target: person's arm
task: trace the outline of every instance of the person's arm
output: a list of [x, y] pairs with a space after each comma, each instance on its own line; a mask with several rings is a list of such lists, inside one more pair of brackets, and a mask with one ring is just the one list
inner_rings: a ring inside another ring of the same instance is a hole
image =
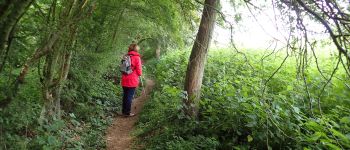
[[136, 65], [135, 70], [137, 75], [140, 76], [142, 75], [142, 68], [141, 59], [139, 56], [137, 60], [136, 58]]

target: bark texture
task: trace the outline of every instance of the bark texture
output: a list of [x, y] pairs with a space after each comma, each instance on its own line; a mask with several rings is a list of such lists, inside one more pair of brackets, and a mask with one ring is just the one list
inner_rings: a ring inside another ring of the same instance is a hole
[[6, 0], [0, 3], [0, 60], [4, 60], [6, 56], [7, 46], [8, 48], [10, 34], [13, 30], [17, 23], [29, 7], [33, 1], [34, 0]]
[[[72, 51], [74, 50], [78, 27], [79, 19], [82, 12], [81, 12], [85, 2], [83, 1], [79, 2], [78, 0], [72, 1], [65, 1], [67, 6], [61, 14], [63, 24], [57, 24], [58, 28], [66, 26], [61, 32], [59, 38], [52, 48], [52, 51], [46, 55], [43, 71], [42, 94], [44, 102], [44, 106], [42, 108], [41, 115], [38, 122], [42, 124], [46, 122], [50, 124], [53, 121], [61, 118], [61, 95], [62, 89], [67, 78], [69, 72], [72, 55]], [[74, 20], [77, 20], [77, 22], [70, 22]]]
[[192, 117], [196, 117], [199, 109], [198, 102], [200, 98], [200, 93], [202, 82], [205, 64], [207, 57], [208, 50], [210, 43], [215, 22], [216, 16], [216, 8], [218, 4], [219, 0], [205, 0], [205, 2], [200, 25], [192, 50], [187, 68], [186, 76], [185, 80], [184, 91], [187, 92], [187, 96], [184, 100], [185, 106], [185, 112]]
[[161, 47], [159, 42], [158, 41], [157, 47], [155, 53], [156, 51], [156, 59], [160, 59], [161, 51]]

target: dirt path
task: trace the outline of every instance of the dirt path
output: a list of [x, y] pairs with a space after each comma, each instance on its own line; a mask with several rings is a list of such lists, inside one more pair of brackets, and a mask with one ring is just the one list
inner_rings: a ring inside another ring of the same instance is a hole
[[131, 145], [134, 138], [131, 134], [132, 129], [133, 131], [134, 125], [138, 119], [139, 114], [141, 111], [145, 102], [149, 97], [149, 94], [152, 90], [155, 84], [153, 80], [148, 80], [147, 78], [146, 83], [145, 91], [142, 92], [141, 96], [133, 100], [132, 108], [132, 112], [138, 114], [134, 117], [130, 117], [126, 118], [125, 117], [117, 116], [114, 120], [112, 124], [107, 130], [107, 136], [106, 134], [107, 142], [107, 150], [128, 150], [130, 149], [132, 145]]

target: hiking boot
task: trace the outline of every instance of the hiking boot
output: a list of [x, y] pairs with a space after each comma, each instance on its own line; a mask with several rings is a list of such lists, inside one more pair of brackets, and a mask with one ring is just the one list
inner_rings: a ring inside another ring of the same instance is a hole
[[118, 114], [117, 112], [118, 116], [129, 117], [133, 117], [137, 114], [132, 113], [128, 114], [123, 114], [125, 113], [118, 112]]
[[124, 114], [125, 117], [133, 117], [137, 115], [133, 113], [132, 113], [128, 114]]

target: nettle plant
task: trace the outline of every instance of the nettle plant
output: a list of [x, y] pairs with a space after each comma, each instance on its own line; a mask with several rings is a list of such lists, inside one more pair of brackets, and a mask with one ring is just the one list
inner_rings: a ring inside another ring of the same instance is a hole
[[[182, 96], [181, 92], [186, 62], [187, 53], [183, 51], [171, 52], [152, 65], [155, 69], [153, 71], [159, 86], [146, 106], [145, 111], [140, 120], [138, 134], [145, 135], [150, 132], [157, 133], [147, 141], [148, 147], [157, 149], [166, 147], [162, 142], [166, 141], [172, 145], [203, 145], [210, 144], [207, 148], [212, 147], [225, 149], [234, 147], [238, 149], [261, 148], [268, 144], [268, 148], [315, 149], [342, 149], [349, 148], [349, 115], [348, 104], [342, 98], [348, 94], [346, 92], [340, 93], [336, 92], [337, 96], [330, 94], [321, 97], [321, 104], [324, 111], [322, 116], [318, 114], [311, 115], [303, 81], [297, 78], [297, 73], [295, 67], [295, 61], [292, 59], [280, 69], [278, 73], [265, 84], [267, 79], [279, 66], [282, 59], [268, 58], [276, 60], [274, 62], [266, 60], [265, 64], [248, 62], [245, 57], [229, 50], [218, 50], [209, 53], [202, 88], [202, 97], [200, 101], [200, 112], [197, 120], [192, 120], [182, 112]], [[309, 72], [311, 86], [319, 87], [323, 85], [325, 81], [317, 80], [321, 76], [311, 68]], [[346, 88], [342, 82], [337, 81], [331, 86], [326, 88], [325, 93]], [[255, 57], [260, 57], [264, 54], [259, 51], [247, 53], [246, 57], [250, 60]], [[313, 88], [310, 92], [312, 96], [316, 97], [319, 89]], [[205, 137], [201, 143], [194, 139]], [[318, 108], [314, 107], [313, 113], [318, 113]], [[343, 72], [339, 72], [337, 76], [343, 76]], [[162, 124], [156, 128], [153, 128], [155, 124]], [[334, 100], [342, 103], [334, 104]], [[152, 122], [154, 118], [158, 122]], [[317, 105], [316, 100], [313, 105]], [[209, 138], [212, 142], [208, 143]]]

